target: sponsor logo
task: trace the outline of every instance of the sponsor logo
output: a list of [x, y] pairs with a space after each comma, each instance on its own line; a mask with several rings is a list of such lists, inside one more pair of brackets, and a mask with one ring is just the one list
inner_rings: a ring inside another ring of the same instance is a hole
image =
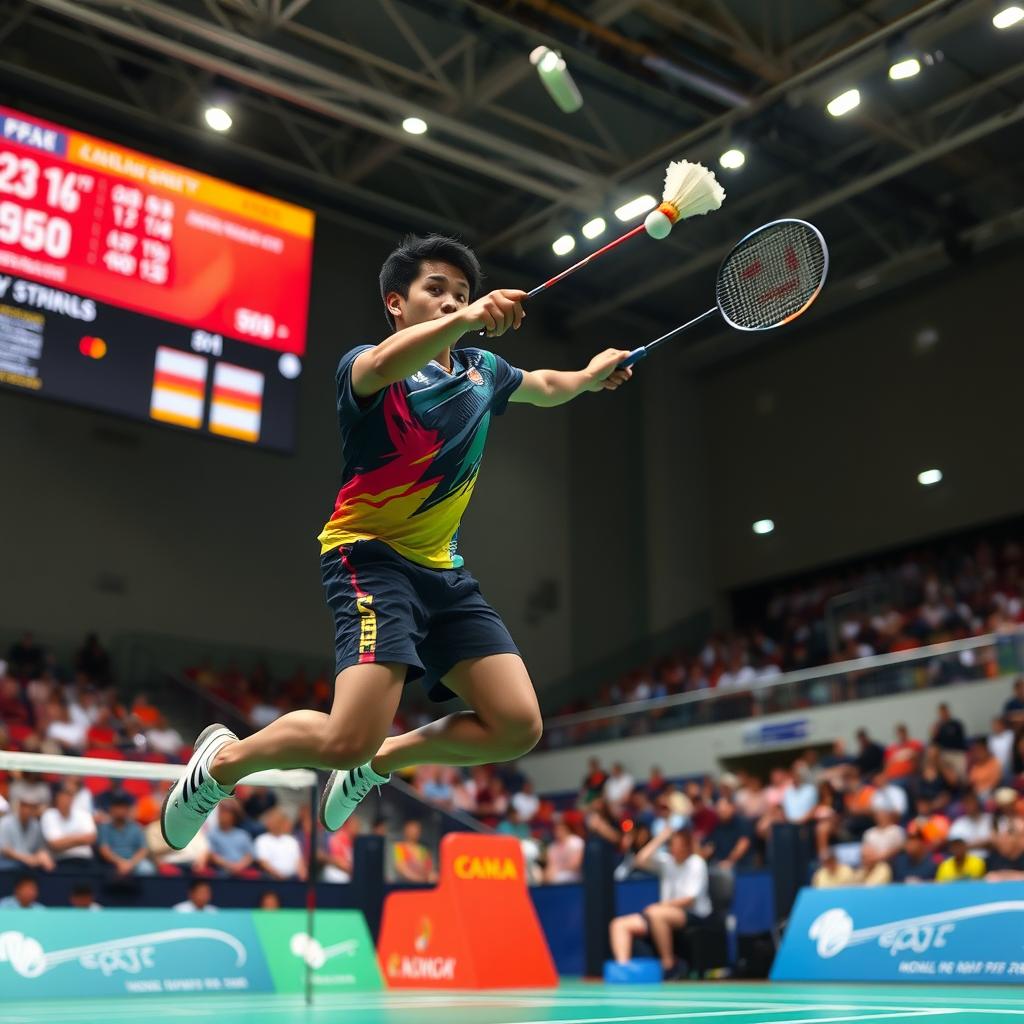
[[421, 384], [429, 384], [429, 378], [422, 371], [418, 371], [412, 374], [411, 379], [415, 382]]
[[358, 950], [358, 939], [348, 939], [331, 946], [323, 947], [319, 941], [305, 933], [293, 933], [289, 946], [291, 953], [300, 959], [314, 970], [320, 970], [329, 960], [339, 956], [354, 957]]
[[467, 372], [467, 379], [475, 385], [484, 385], [484, 379], [479, 370], [475, 367], [470, 367]]
[[455, 858], [454, 865], [454, 870], [457, 877], [467, 880], [518, 880], [519, 874], [516, 863], [512, 858], [488, 857], [472, 856], [464, 854]]
[[429, 945], [432, 934], [432, 924], [429, 918], [425, 917], [421, 920], [419, 932], [414, 941], [414, 946], [417, 952], [421, 953], [425, 952]]
[[373, 595], [363, 594], [356, 597], [356, 606], [361, 618], [360, 629], [359, 654], [365, 654], [374, 653], [377, 639], [377, 621], [373, 604]]
[[237, 938], [220, 930], [204, 928], [183, 928], [139, 935], [46, 953], [40, 941], [16, 931], [0, 932], [0, 963], [7, 962], [16, 973], [25, 978], [36, 979], [56, 966], [76, 960], [84, 969], [100, 971], [105, 977], [120, 972], [135, 974], [155, 967], [155, 954], [158, 946], [180, 941], [203, 939], [224, 943], [234, 950], [236, 957], [236, 966], [242, 966], [247, 960], [247, 949]]
[[455, 957], [402, 956], [396, 953], [389, 956], [387, 964], [388, 977], [410, 979], [453, 980], [457, 962]]
[[818, 956], [824, 960], [836, 957], [848, 948], [877, 940], [879, 947], [888, 950], [892, 957], [905, 952], [920, 954], [932, 949], [940, 949], [946, 946], [948, 937], [955, 931], [958, 921], [1007, 913], [1024, 913], [1024, 900], [1007, 900], [973, 906], [856, 929], [852, 917], [844, 908], [832, 908], [819, 915], [810, 926], [807, 936], [815, 943]]

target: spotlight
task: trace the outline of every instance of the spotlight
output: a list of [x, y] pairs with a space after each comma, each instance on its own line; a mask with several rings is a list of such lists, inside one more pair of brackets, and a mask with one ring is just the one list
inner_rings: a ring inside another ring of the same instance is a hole
[[723, 153], [720, 157], [720, 163], [723, 168], [730, 169], [739, 169], [745, 162], [745, 154], [740, 149], [731, 148]]
[[829, 114], [835, 117], [843, 116], [858, 106], [860, 102], [860, 95], [859, 90], [854, 88], [846, 91], [833, 99], [828, 103], [826, 108]]
[[1012, 5], [1004, 8], [995, 14], [992, 20], [993, 24], [997, 29], [1004, 30], [1013, 26], [1024, 20], [1024, 8], [1016, 5]]
[[754, 533], [760, 535], [765, 535], [774, 531], [775, 527], [774, 521], [770, 519], [763, 519], [754, 522], [752, 528]]
[[588, 239], [594, 239], [603, 233], [606, 229], [606, 223], [603, 217], [596, 217], [584, 224], [581, 230], [584, 236]]
[[421, 135], [427, 132], [428, 126], [424, 120], [415, 116], [411, 116], [404, 119], [402, 123], [402, 127], [407, 133], [415, 135]]
[[582, 107], [583, 99], [561, 55], [545, 46], [538, 46], [530, 53], [529, 60], [536, 68], [542, 84], [558, 107], [565, 113], [573, 113]]
[[561, 236], [552, 243], [552, 248], [556, 255], [562, 256], [571, 252], [575, 247], [576, 243], [573, 236], [567, 234]]
[[228, 111], [221, 107], [217, 106], [212, 106], [205, 109], [204, 116], [207, 125], [212, 129], [219, 132], [226, 132], [232, 127], [233, 120]]
[[913, 77], [920, 73], [921, 69], [921, 62], [915, 57], [909, 57], [893, 63], [890, 67], [888, 72], [890, 80], [901, 80]]
[[629, 221], [647, 212], [658, 205], [657, 198], [648, 194], [644, 194], [626, 203], [615, 210], [616, 217], [621, 221]]
[[918, 482], [923, 486], [932, 486], [942, 481], [943, 477], [941, 470], [933, 468], [920, 472], [917, 477]]

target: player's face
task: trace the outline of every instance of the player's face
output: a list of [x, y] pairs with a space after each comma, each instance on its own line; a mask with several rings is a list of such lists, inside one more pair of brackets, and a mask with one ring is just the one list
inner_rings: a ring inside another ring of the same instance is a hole
[[437, 261], [422, 261], [420, 268], [420, 273], [410, 286], [408, 298], [404, 299], [397, 295], [392, 298], [400, 304], [401, 315], [395, 319], [403, 327], [407, 327], [453, 313], [466, 306], [470, 301], [469, 286], [464, 273], [453, 265]]

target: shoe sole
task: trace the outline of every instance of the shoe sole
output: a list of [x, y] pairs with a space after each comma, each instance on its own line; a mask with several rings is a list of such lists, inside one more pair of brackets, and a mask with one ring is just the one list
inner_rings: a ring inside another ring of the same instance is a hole
[[338, 777], [337, 771], [332, 771], [325, 786], [320, 802], [319, 817], [322, 827], [329, 832], [336, 831], [336, 829], [331, 829], [326, 820], [326, 811], [329, 798]]
[[176, 847], [170, 840], [166, 831], [166, 811], [171, 798], [183, 778], [190, 774], [189, 767], [195, 758], [203, 753], [203, 747], [213, 733], [222, 730], [228, 732], [227, 727], [219, 723], [214, 723], [202, 731], [196, 739], [193, 749], [193, 754], [180, 777], [168, 791], [162, 804], [160, 818], [161, 833], [164, 841], [172, 850], [180, 851], [186, 847]]

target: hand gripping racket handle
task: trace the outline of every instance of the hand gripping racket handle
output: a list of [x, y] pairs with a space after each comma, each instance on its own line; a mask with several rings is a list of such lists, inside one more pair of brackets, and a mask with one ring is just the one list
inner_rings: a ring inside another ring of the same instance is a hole
[[629, 353], [629, 355], [618, 365], [617, 369], [622, 369], [630, 367], [647, 356], [647, 346], [641, 346]]

